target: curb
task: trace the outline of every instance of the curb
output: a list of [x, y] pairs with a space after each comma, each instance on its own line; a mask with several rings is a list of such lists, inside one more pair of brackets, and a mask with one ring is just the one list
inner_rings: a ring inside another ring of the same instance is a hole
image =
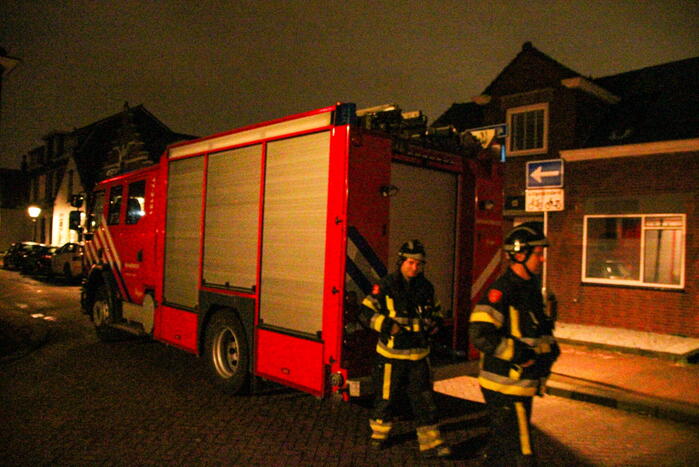
[[581, 346], [592, 349], [598, 349], [614, 351], [627, 354], [658, 358], [680, 363], [693, 364], [699, 359], [699, 349], [695, 349], [685, 353], [676, 353], [632, 347], [595, 342], [584, 341], [568, 338], [562, 338], [556, 337], [557, 342], [577, 346]]
[[563, 377], [574, 382], [570, 383], [561, 381], [559, 377], [553, 377], [547, 382], [546, 393], [555, 396], [596, 404], [626, 411], [648, 415], [658, 418], [669, 419], [675, 421], [699, 425], [699, 406], [652, 397], [634, 394], [618, 390], [592, 387], [575, 383], [575, 378], [569, 377]]

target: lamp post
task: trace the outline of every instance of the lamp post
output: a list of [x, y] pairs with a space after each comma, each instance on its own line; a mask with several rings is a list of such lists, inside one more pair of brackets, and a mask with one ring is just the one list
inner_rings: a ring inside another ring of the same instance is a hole
[[42, 210], [41, 208], [35, 205], [30, 205], [28, 208], [28, 214], [32, 220], [33, 226], [33, 236], [32, 240], [36, 242], [36, 225], [37, 219], [40, 215]]

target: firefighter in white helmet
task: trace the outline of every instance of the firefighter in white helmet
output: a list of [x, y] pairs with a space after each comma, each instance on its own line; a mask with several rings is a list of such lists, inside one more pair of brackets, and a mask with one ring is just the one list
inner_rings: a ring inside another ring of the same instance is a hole
[[482, 355], [478, 380], [486, 403], [491, 421], [491, 438], [483, 456], [487, 465], [535, 465], [535, 456], [531, 437], [530, 422], [533, 396], [542, 394], [553, 363], [560, 353], [553, 335], [554, 318], [548, 315], [545, 310], [540, 281], [538, 277], [544, 264], [544, 248], [549, 245], [539, 222], [527, 222], [514, 228], [506, 237], [504, 247], [510, 258], [510, 265], [506, 272], [496, 280], [473, 311], [470, 318], [469, 334], [471, 343], [480, 350]]
[[373, 287], [372, 293], [365, 298], [362, 304], [361, 320], [369, 327], [380, 334], [376, 348], [377, 360], [373, 377], [375, 388], [375, 406], [370, 420], [372, 449], [384, 449], [392, 427], [393, 412], [397, 409], [396, 400], [407, 395], [415, 418], [417, 435], [420, 453], [426, 457], [445, 457], [451, 455], [451, 450], [443, 441], [438, 425], [437, 408], [435, 402], [428, 356], [430, 351], [428, 338], [436, 332], [441, 322], [440, 305], [435, 299], [433, 285], [424, 277], [425, 251], [420, 240], [412, 240], [403, 244], [398, 253], [398, 270], [388, 275]]

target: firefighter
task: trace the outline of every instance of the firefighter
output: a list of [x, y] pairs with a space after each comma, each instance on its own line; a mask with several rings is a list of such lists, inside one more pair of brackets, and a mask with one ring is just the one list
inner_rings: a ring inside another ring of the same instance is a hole
[[375, 404], [370, 423], [372, 433], [370, 442], [373, 449], [384, 449], [392, 427], [393, 414], [399, 407], [399, 399], [407, 397], [416, 421], [417, 438], [421, 455], [428, 457], [445, 457], [451, 454], [450, 448], [444, 443], [439, 430], [429, 362], [429, 337], [437, 332], [441, 321], [440, 307], [435, 299], [433, 286], [423, 275], [426, 253], [420, 240], [412, 240], [403, 244], [398, 253], [397, 271], [386, 276], [373, 287], [372, 293], [364, 299], [360, 316], [364, 323], [379, 334], [376, 361], [373, 378], [375, 385]]
[[546, 314], [539, 277], [544, 261], [544, 248], [548, 246], [548, 241], [543, 233], [539, 222], [527, 222], [512, 229], [505, 239], [504, 246], [510, 261], [507, 271], [493, 283], [471, 314], [469, 331], [470, 341], [481, 353], [479, 381], [491, 421], [491, 438], [483, 455], [486, 465], [535, 465], [536, 460], [531, 438], [530, 424], [533, 396], [542, 394], [553, 363], [560, 353], [553, 336], [554, 319]]

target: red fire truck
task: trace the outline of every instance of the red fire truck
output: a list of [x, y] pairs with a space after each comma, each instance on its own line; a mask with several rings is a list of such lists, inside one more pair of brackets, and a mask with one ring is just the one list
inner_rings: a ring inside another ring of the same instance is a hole
[[448, 314], [446, 347], [466, 351], [468, 317], [472, 304], [495, 276], [500, 260], [502, 201], [502, 164], [487, 151], [433, 149], [427, 138], [404, 131], [412, 117], [395, 108], [358, 111], [352, 103], [336, 105], [173, 145], [166, 150], [158, 164], [103, 181], [91, 192], [86, 241], [86, 260], [90, 267], [81, 292], [81, 303], [103, 341], [127, 332], [145, 335], [205, 358], [215, 382], [232, 394], [268, 379], [322, 397], [336, 392], [346, 397], [364, 392], [376, 340], [356, 319], [359, 305], [375, 281], [392, 269], [400, 243], [418, 237], [427, 246], [427, 274]]

